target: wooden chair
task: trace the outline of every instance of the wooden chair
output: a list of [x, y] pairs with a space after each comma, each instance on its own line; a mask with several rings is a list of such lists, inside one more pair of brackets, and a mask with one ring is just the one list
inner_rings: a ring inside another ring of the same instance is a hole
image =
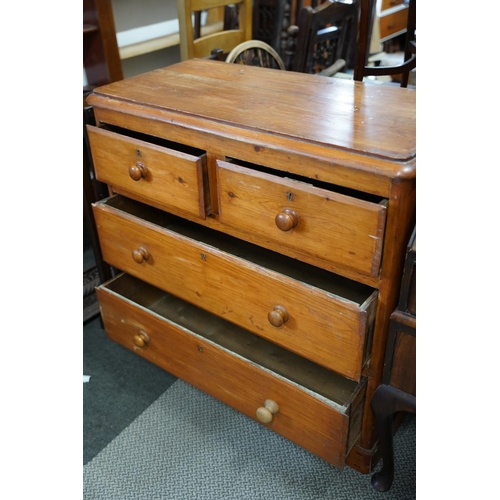
[[[289, 28], [289, 33], [292, 37], [296, 35], [295, 48], [288, 53], [289, 57], [286, 62], [287, 69], [292, 69], [293, 71], [331, 76], [344, 68], [354, 49], [357, 23], [357, 0], [354, 0], [350, 3], [338, 0], [328, 0], [314, 8], [310, 7], [303, 7], [300, 11], [297, 26]], [[294, 45], [292, 40], [289, 45]]]
[[371, 66], [367, 65], [367, 61], [369, 54], [369, 48], [376, 4], [376, 0], [360, 0], [360, 13], [358, 43], [358, 50], [354, 75], [354, 79], [361, 82], [365, 76], [390, 76], [401, 75], [401, 87], [407, 87], [411, 70], [416, 69], [416, 0], [409, 0], [409, 4], [407, 26], [405, 43], [404, 60], [402, 64], [391, 66], [382, 65], [376, 66]]
[[373, 475], [371, 480], [373, 488], [379, 491], [387, 491], [391, 488], [394, 478], [393, 422], [396, 415], [402, 412], [416, 413], [416, 226], [408, 244], [400, 291], [400, 296], [397, 308], [391, 315], [390, 320], [382, 382], [373, 394], [370, 404], [375, 416], [375, 420], [379, 434], [379, 440], [383, 463], [382, 469]]
[[[252, 39], [252, 0], [177, 0], [179, 25], [181, 61], [193, 58], [213, 58], [212, 50], [219, 48], [225, 55], [242, 42]], [[202, 11], [225, 7], [235, 5], [235, 9], [225, 9], [225, 20], [222, 31], [207, 33], [202, 29], [200, 21]]]
[[250, 40], [238, 45], [228, 55], [226, 59], [226, 63], [233, 63], [270, 68], [275, 69], [285, 70], [285, 66], [279, 54], [268, 44], [259, 40]]
[[282, 43], [286, 35], [286, 31], [290, 23], [290, 17], [291, 13], [290, 0], [253, 0], [253, 39], [262, 41], [271, 46], [280, 55], [283, 48]]

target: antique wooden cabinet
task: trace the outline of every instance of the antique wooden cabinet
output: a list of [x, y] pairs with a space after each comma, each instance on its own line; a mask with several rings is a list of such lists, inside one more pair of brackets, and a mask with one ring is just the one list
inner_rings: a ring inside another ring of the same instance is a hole
[[97, 177], [110, 186], [112, 196], [93, 205], [104, 260], [122, 273], [97, 289], [104, 326], [109, 337], [338, 467], [349, 465], [362, 472], [370, 472], [377, 456], [377, 437], [369, 400], [381, 380], [390, 314], [397, 303], [406, 243], [415, 222], [415, 91], [386, 86], [203, 60], [191, 60], [96, 89], [89, 99], [94, 108], [97, 126], [88, 129]]

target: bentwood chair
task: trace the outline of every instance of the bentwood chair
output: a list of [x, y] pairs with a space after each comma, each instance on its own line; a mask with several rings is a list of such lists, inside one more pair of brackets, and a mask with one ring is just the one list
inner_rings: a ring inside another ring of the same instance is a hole
[[372, 28], [376, 5], [376, 0], [360, 0], [360, 6], [359, 30], [358, 39], [358, 50], [356, 64], [354, 72], [354, 80], [362, 81], [364, 77], [371, 76], [390, 76], [401, 75], [401, 87], [407, 87], [409, 80], [410, 73], [416, 66], [416, 0], [409, 0], [407, 25], [404, 48], [404, 59], [401, 64], [390, 66], [385, 65], [373, 66], [367, 65]]
[[[252, 0], [177, 0], [179, 24], [180, 45], [181, 61], [193, 58], [211, 58], [213, 49], [219, 49], [226, 55], [239, 44], [252, 38]], [[224, 9], [224, 22], [203, 27], [200, 22], [202, 12], [214, 12], [214, 9]]]
[[226, 63], [232, 63], [276, 69], [285, 70], [285, 66], [279, 54], [268, 44], [259, 40], [250, 40], [238, 45], [228, 55], [226, 59]]
[[291, 43], [296, 47], [286, 54], [288, 63], [283, 63], [281, 58], [271, 46], [255, 40], [245, 42], [236, 47], [228, 57], [228, 62], [292, 70], [298, 72], [316, 74], [326, 76], [333, 76], [346, 66], [346, 61], [351, 55], [349, 50], [354, 50], [354, 44], [357, 22], [357, 0], [349, 2], [340, 0], [328, 0], [314, 8], [308, 6], [301, 9], [299, 13], [298, 26], [291, 26], [288, 31], [291, 37], [297, 36], [296, 41]]

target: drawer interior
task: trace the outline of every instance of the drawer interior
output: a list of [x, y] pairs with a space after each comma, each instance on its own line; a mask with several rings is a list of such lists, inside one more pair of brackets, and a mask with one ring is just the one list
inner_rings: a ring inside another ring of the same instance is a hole
[[244, 167], [249, 169], [279, 177], [294, 180], [315, 187], [327, 190], [350, 197], [377, 204], [382, 203], [386, 204], [386, 199], [380, 196], [352, 189], [337, 185], [324, 182], [320, 180], [294, 174], [289, 172], [285, 172], [237, 159], [227, 157], [226, 161], [232, 164]]
[[206, 244], [260, 266], [269, 269], [325, 291], [335, 297], [355, 303], [362, 308], [370, 302], [376, 290], [366, 285], [266, 249], [204, 226], [194, 223], [120, 195], [117, 195], [100, 202], [116, 209], [192, 239]]
[[98, 128], [119, 134], [123, 136], [143, 141], [162, 147], [198, 157], [204, 155], [206, 152], [200, 149], [192, 147], [153, 136], [142, 133], [119, 127], [106, 124], [101, 124]]
[[359, 384], [305, 359], [230, 323], [129, 275], [122, 275], [101, 286], [173, 323], [187, 329], [194, 334], [198, 335], [239, 356], [297, 384], [339, 411], [346, 413], [353, 397], [360, 385], [364, 383], [364, 378]]

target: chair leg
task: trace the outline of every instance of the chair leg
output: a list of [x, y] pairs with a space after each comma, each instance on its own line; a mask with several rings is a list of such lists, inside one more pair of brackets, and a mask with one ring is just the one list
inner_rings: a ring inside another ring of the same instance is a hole
[[372, 397], [371, 404], [379, 434], [379, 441], [382, 453], [383, 465], [383, 469], [372, 476], [371, 483], [374, 489], [381, 492], [387, 491], [391, 488], [394, 476], [394, 462], [393, 439], [392, 426], [394, 414], [399, 411], [404, 411], [414, 413], [416, 412], [416, 397], [388, 385], [382, 384], [377, 389]]

